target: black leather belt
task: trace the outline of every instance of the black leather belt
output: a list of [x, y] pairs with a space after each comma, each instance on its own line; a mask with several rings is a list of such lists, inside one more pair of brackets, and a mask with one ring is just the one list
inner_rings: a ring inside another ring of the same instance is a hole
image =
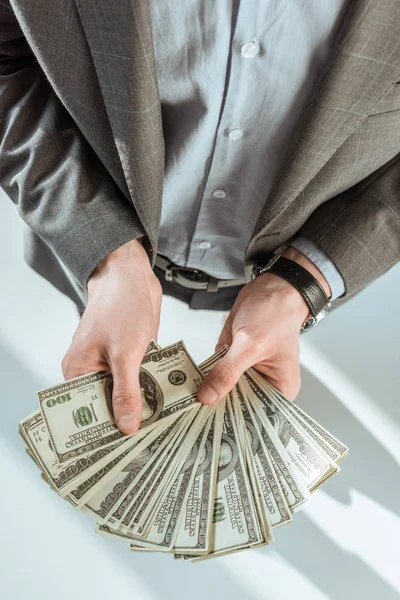
[[166, 281], [174, 282], [186, 288], [196, 290], [205, 290], [209, 292], [215, 292], [222, 288], [240, 286], [246, 283], [245, 279], [233, 279], [223, 280], [215, 278], [199, 270], [186, 267], [182, 267], [173, 263], [167, 258], [161, 255], [157, 255], [155, 265], [160, 269], [165, 272], [165, 277]]

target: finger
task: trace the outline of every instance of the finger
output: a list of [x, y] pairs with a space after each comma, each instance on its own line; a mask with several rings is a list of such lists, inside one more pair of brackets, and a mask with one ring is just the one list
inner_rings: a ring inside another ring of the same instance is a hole
[[232, 323], [233, 317], [229, 314], [225, 321], [224, 326], [215, 347], [215, 351], [218, 351], [222, 346], [226, 345], [230, 346], [232, 343]]
[[99, 357], [98, 354], [91, 350], [86, 351], [82, 348], [77, 352], [74, 347], [70, 347], [70, 348], [64, 357], [61, 364], [61, 369], [65, 380], [69, 380], [94, 371], [108, 370], [109, 366], [106, 362]]
[[300, 390], [301, 384], [301, 377], [299, 361], [296, 359], [289, 359], [272, 369], [264, 366], [256, 366], [255, 368], [276, 388], [289, 400], [293, 401], [297, 396]]
[[234, 338], [232, 345], [225, 356], [216, 364], [207, 376], [204, 381], [198, 392], [198, 397], [199, 401], [205, 404], [213, 404], [228, 394], [230, 390], [234, 387], [242, 373], [256, 362], [251, 346], [243, 346]]
[[110, 360], [111, 371], [113, 375], [113, 391], [112, 398], [114, 417], [117, 425], [121, 432], [128, 434], [132, 434], [139, 428], [142, 410], [142, 402], [141, 391], [139, 383], [139, 372], [140, 366], [144, 353], [142, 349], [138, 348], [136, 350], [121, 354], [114, 357]]

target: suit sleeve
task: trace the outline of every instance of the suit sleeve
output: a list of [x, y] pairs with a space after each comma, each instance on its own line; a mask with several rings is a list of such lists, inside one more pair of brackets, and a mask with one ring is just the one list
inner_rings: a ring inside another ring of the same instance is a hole
[[400, 153], [392, 160], [356, 186], [329, 200], [315, 210], [297, 233], [310, 239], [332, 260], [342, 277], [345, 285], [344, 297], [353, 295], [385, 273], [400, 261]]
[[145, 235], [133, 205], [123, 195], [51, 87], [24, 36], [12, 9], [6, 0], [0, 0], [0, 185], [15, 204], [21, 217], [38, 236], [51, 248], [84, 290], [89, 276], [102, 259], [124, 243]]

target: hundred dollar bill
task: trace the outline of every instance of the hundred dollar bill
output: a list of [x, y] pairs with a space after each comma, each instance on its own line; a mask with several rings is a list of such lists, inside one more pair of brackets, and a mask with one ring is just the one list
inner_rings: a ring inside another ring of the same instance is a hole
[[[216, 363], [227, 351], [227, 347], [225, 346], [200, 365], [203, 374], [206, 375]], [[129, 517], [130, 526], [134, 522], [138, 523], [138, 519], [143, 518], [148, 514], [152, 507], [154, 502], [153, 498], [153, 502], [148, 505], [145, 514], [142, 509], [137, 516], [137, 519], [133, 519], [132, 514], [132, 508], [129, 512], [122, 524], [126, 526]], [[222, 429], [222, 412], [219, 412], [217, 419], [216, 418], [217, 428], [214, 438], [216, 442], [220, 438]], [[217, 456], [213, 456], [211, 464], [212, 478], [213, 485], [214, 485], [217, 471]], [[202, 406], [201, 410], [210, 413], [211, 407]], [[209, 518], [211, 518], [211, 505], [208, 511]], [[138, 527], [134, 525], [134, 531], [138, 532]], [[193, 452], [196, 450], [193, 447]]]
[[158, 511], [165, 498], [184, 465], [193, 464], [192, 456], [196, 461], [201, 437], [200, 433], [207, 420], [208, 408], [200, 405], [194, 420], [190, 424], [183, 441], [179, 446], [169, 457], [165, 470], [152, 485], [151, 493], [145, 503], [141, 500], [139, 510], [133, 519], [132, 531], [144, 537], [150, 529], [155, 520]]
[[125, 530], [115, 529], [111, 528], [108, 523], [102, 524], [96, 522], [95, 528], [96, 532], [107, 537], [124, 542], [130, 545], [129, 549], [133, 551], [144, 552], [153, 552], [154, 550], [147, 548], [141, 547], [138, 543], [134, 544], [132, 542], [132, 534], [129, 530]]
[[[216, 555], [211, 554], [207, 554], [201, 557], [195, 557], [191, 554], [184, 554], [186, 555], [178, 554], [174, 554], [174, 559], [178, 559], [189, 560], [193, 563], [200, 562], [210, 559], [235, 554], [242, 551], [258, 549], [269, 545], [271, 541], [264, 541], [257, 544], [238, 548], [221, 552]], [[130, 547], [130, 551], [135, 551], [135, 548]]]
[[153, 339], [152, 339], [149, 344], [148, 346], [145, 354], [147, 354], [153, 351], [162, 349], [161, 348], [161, 346]]
[[229, 400], [227, 404], [236, 439], [239, 445], [250, 486], [259, 522], [263, 540], [261, 542], [267, 544], [274, 541], [274, 534], [272, 530], [272, 524], [268, 510], [266, 510], [259, 491], [258, 483], [254, 467], [253, 456], [253, 450], [254, 444], [253, 437], [248, 437], [246, 428], [244, 424], [239, 404], [235, 402], [235, 393], [234, 388], [229, 395]]
[[[180, 552], [185, 552], [185, 559], [194, 558], [197, 554], [202, 555], [209, 549], [213, 513], [214, 499], [218, 466], [224, 411], [224, 403], [219, 403], [216, 418], [216, 428], [214, 432], [214, 443], [211, 464], [199, 478], [195, 478], [189, 498], [184, 521], [184, 525], [178, 533], [178, 537], [174, 551], [174, 558], [182, 556]], [[228, 346], [224, 346], [198, 365], [203, 374], [207, 375], [215, 365], [228, 351]], [[195, 544], [193, 550], [187, 538], [187, 532], [192, 539], [190, 543]], [[201, 508], [198, 507], [201, 498]]]
[[184, 416], [178, 417], [182, 420], [179, 429], [175, 429], [172, 436], [171, 433], [162, 445], [161, 451], [163, 460], [156, 461], [157, 456], [153, 453], [151, 449], [148, 452], [148, 457], [154, 457], [151, 463], [151, 469], [143, 468], [129, 487], [127, 492], [120, 505], [116, 505], [115, 511], [109, 518], [107, 522], [107, 526], [120, 532], [126, 532], [132, 535], [132, 527], [136, 524], [134, 520], [138, 512], [142, 514], [141, 508], [143, 503], [151, 494], [155, 494], [154, 487], [159, 479], [164, 476], [165, 472], [173, 459], [174, 453], [177, 447], [181, 442], [184, 435], [190, 425], [191, 420], [195, 415], [195, 411], [191, 411]]
[[[112, 413], [112, 373], [103, 371], [92, 373], [67, 381], [38, 393], [40, 408], [45, 421], [57, 460], [60, 464], [68, 462], [77, 457], [119, 440], [124, 436], [117, 428]], [[182, 341], [165, 348], [153, 351], [145, 355], [140, 369], [139, 378], [142, 394], [142, 417], [141, 428], [149, 427], [172, 413], [191, 408], [197, 401], [197, 390], [203, 378], [202, 374], [188, 353]]]
[[[51, 486], [62, 496], [66, 495], [69, 491], [75, 488], [79, 483], [88, 479], [90, 475], [95, 473], [104, 467], [123, 451], [123, 447], [132, 443], [132, 438], [122, 439], [112, 446], [101, 448], [85, 456], [80, 456], [68, 464], [60, 466], [55, 457], [45, 423], [39, 410], [20, 421], [23, 438], [36, 462], [45, 474]], [[140, 433], [136, 441], [144, 437], [146, 431]]]
[[188, 433], [188, 444], [195, 449], [194, 453], [185, 451], [185, 457], [181, 457], [180, 462], [184, 459], [180, 467], [175, 470], [175, 474], [172, 479], [172, 484], [167, 486], [159, 501], [154, 506], [151, 517], [143, 529], [144, 540], [139, 543], [144, 547], [151, 547], [168, 552], [172, 549], [178, 532], [183, 513], [194, 477], [201, 458], [201, 452], [205, 443], [210, 424], [206, 414], [209, 411], [203, 411], [197, 424], [193, 425], [193, 434]]
[[[75, 471], [77, 476], [84, 466], [94, 465], [99, 458], [99, 454], [103, 456], [109, 453], [112, 449], [117, 447], [126, 442], [126, 436], [118, 435], [121, 439], [107, 445], [107, 449], [103, 447], [99, 449], [95, 448], [91, 451], [86, 452], [84, 458], [80, 457], [65, 462], [70, 463], [70, 468], [66, 469], [61, 469], [61, 473], [60, 478], [63, 480], [66, 475], [69, 480]], [[41, 436], [45, 435], [50, 449], [52, 449], [51, 442], [47, 430], [46, 424], [40, 411], [37, 411], [25, 419], [21, 423], [23, 431], [28, 435], [27, 425], [33, 428], [29, 435], [25, 436], [27, 444], [32, 443], [32, 436], [34, 439], [35, 443], [39, 442]], [[153, 340], [151, 340], [146, 352], [147, 353], [160, 349], [159, 345]], [[54, 477], [58, 478], [57, 467], [58, 462], [52, 451], [51, 456], [55, 459], [53, 467]], [[87, 460], [91, 453], [92, 454], [91, 461]], [[47, 460], [45, 466], [49, 466]], [[60, 489], [56, 483], [56, 489]], [[37, 424], [37, 429], [34, 428]], [[43, 449], [43, 444], [40, 445]], [[61, 387], [63, 384], [59, 384]]]
[[[214, 496], [217, 476], [220, 446], [222, 431], [224, 408], [223, 404], [219, 403], [211, 417], [213, 424], [210, 428], [200, 464], [189, 494], [174, 549], [174, 556], [178, 556], [182, 552], [191, 553], [191, 557], [204, 554], [209, 549], [211, 526], [213, 515]], [[205, 376], [220, 359], [227, 353], [228, 347], [224, 346], [199, 365], [199, 368]]]
[[194, 410], [179, 417], [175, 427], [162, 432], [154, 442], [149, 446], [145, 450], [131, 466], [134, 473], [120, 497], [120, 502], [114, 502], [110, 510], [104, 516], [103, 522], [113, 529], [133, 526], [133, 519], [144, 502], [149, 503], [148, 499], [154, 487], [169, 465], [177, 448], [182, 441], [195, 415]]
[[284, 403], [271, 392], [270, 396], [277, 408], [284, 413], [285, 413], [291, 418], [294, 425], [302, 431], [306, 432], [319, 449], [325, 453], [332, 461], [338, 463], [341, 458], [340, 454], [329, 444], [328, 444], [324, 438], [319, 435], [320, 434], [305, 421], [295, 412], [291, 410], [288, 404]]
[[287, 414], [282, 411], [278, 410], [273, 401], [257, 382], [257, 376], [253, 370], [247, 370], [244, 375], [247, 383], [258, 400], [265, 416], [273, 426], [286, 450], [290, 458], [293, 465], [297, 468], [308, 488], [311, 491], [323, 481], [338, 470], [337, 465], [324, 453], [318, 447], [306, 433], [295, 426], [294, 422]]
[[195, 556], [204, 554], [209, 550], [211, 526], [213, 515], [215, 486], [218, 470], [219, 454], [222, 429], [224, 408], [222, 404], [218, 404], [217, 407], [210, 407], [212, 423], [201, 456], [199, 465], [184, 508], [184, 512], [174, 547], [174, 554], [190, 554]]
[[[60, 466], [55, 457], [45, 423], [41, 411], [37, 410], [21, 421], [19, 425], [19, 432], [29, 449], [29, 454], [46, 474], [49, 482], [60, 495], [64, 495], [80, 481], [86, 479], [91, 472], [95, 472], [112, 459], [114, 452], [128, 441], [126, 437], [108, 446], [79, 457], [64, 465]], [[160, 348], [155, 341], [151, 340], [146, 352], [150, 352]], [[144, 437], [143, 430], [134, 437]]]
[[[211, 530], [210, 550], [205, 557], [208, 558], [264, 542], [246, 471], [235, 434], [232, 422], [226, 402], [229, 401], [229, 397], [221, 401], [224, 407], [223, 430], [221, 440], [217, 481], [214, 505], [213, 520]], [[203, 560], [204, 557], [197, 557], [193, 561]]]
[[207, 374], [220, 359], [227, 353], [228, 349], [229, 349], [227, 345], [224, 345], [216, 352], [204, 361], [203, 362], [199, 364], [199, 368], [203, 374]]
[[[297, 441], [301, 444], [301, 439], [306, 440], [316, 452], [319, 452], [319, 460], [324, 460], [328, 462], [330, 466], [315, 484], [311, 484], [306, 481], [307, 487], [311, 493], [329, 478], [341, 469], [336, 465], [340, 459], [339, 454], [313, 429], [305, 422], [301, 422], [300, 418], [296, 413], [292, 413], [289, 409], [289, 404], [293, 404], [284, 398], [285, 403], [281, 402], [275, 392], [275, 388], [271, 386], [265, 387], [264, 382], [268, 384], [254, 369], [254, 379], [265, 393], [274, 405], [279, 416], [279, 422], [275, 418], [273, 423], [276, 428], [277, 422], [281, 424], [284, 419], [291, 424], [292, 430], [297, 432]], [[304, 473], [299, 467], [300, 464], [292, 461], [292, 471], [299, 473], [303, 482], [305, 480]], [[312, 456], [309, 452], [308, 456], [311, 462], [313, 462]], [[301, 447], [305, 450], [308, 447], [303, 444]]]
[[[125, 541], [129, 540], [137, 546], [167, 552], [171, 550], [178, 528], [183, 506], [189, 492], [190, 486], [196, 471], [200, 458], [201, 449], [205, 442], [210, 424], [204, 410], [200, 415], [200, 419], [195, 419], [185, 439], [186, 449], [180, 455], [179, 461], [181, 465], [172, 471], [179, 471], [172, 479], [172, 485], [167, 485], [158, 502], [153, 507], [154, 516], [145, 533], [135, 532], [126, 528], [116, 530], [109, 528], [107, 524], [99, 527], [99, 532], [114, 535]], [[195, 456], [190, 452], [193, 445], [199, 450]]]
[[157, 434], [151, 433], [140, 446], [140, 448], [123, 467], [118, 469], [114, 474], [112, 478], [108, 477], [101, 487], [85, 504], [82, 510], [86, 513], [93, 517], [101, 524], [105, 523], [123, 500], [129, 489], [135, 481], [141, 477], [141, 470], [146, 467], [150, 468], [154, 458], [152, 454], [157, 454], [157, 451], [169, 442], [169, 435], [173, 435], [174, 431], [178, 432], [183, 431], [182, 424], [182, 420], [188, 416], [183, 414], [180, 419], [178, 418], [174, 423], [170, 424], [162, 431], [157, 430]]
[[[170, 473], [169, 469], [179, 451], [179, 447], [185, 444], [188, 430], [193, 422], [192, 418], [189, 422], [186, 418], [181, 429], [169, 440], [164, 450], [155, 458], [151, 469], [148, 469], [136, 480], [133, 488], [131, 487], [124, 501], [125, 507], [119, 507], [107, 522], [108, 525], [112, 525], [114, 529], [128, 531], [133, 535], [139, 533], [144, 536], [143, 531], [145, 530], [139, 525], [140, 521], [144, 514], [152, 513], [156, 504], [163, 492], [170, 483]], [[188, 414], [193, 417], [193, 410]], [[114, 520], [119, 517], [119, 522]]]
[[[29, 453], [46, 476], [46, 480], [53, 489], [62, 496], [67, 495], [70, 491], [75, 490], [79, 497], [78, 502], [75, 495], [67, 499], [76, 507], [83, 497], [79, 492], [85, 489], [85, 497], [89, 497], [98, 482], [102, 483], [108, 472], [123, 458], [122, 453], [147, 435], [151, 428], [138, 431], [134, 437], [125, 436], [115, 443], [78, 457], [63, 465], [59, 465], [55, 457], [42, 413], [38, 410], [21, 421], [19, 427], [20, 434], [30, 450]], [[148, 351], [160, 349], [153, 339], [148, 347]], [[174, 420], [173, 416], [168, 419]]]
[[289, 411], [291, 415], [298, 425], [307, 431], [307, 432], [320, 447], [332, 460], [339, 461], [347, 455], [349, 449], [344, 444], [306, 413], [295, 403], [288, 400], [264, 378], [259, 378], [258, 382], [262, 381], [263, 386], [277, 404], [284, 410]]
[[[148, 493], [145, 486], [141, 487], [140, 494], [131, 508], [122, 521], [122, 525], [138, 530], [138, 524], [145, 518], [149, 511], [154, 511], [154, 505], [157, 497], [153, 492], [153, 498], [147, 503]], [[156, 474], [157, 480], [150, 482], [152, 487], [155, 487], [159, 484], [161, 490], [167, 487], [169, 482], [174, 476], [174, 468], [183, 462], [183, 458], [179, 454], [175, 455], [170, 455], [168, 459], [164, 461], [164, 464], [158, 466]], [[190, 451], [190, 454], [186, 448], [185, 455], [187, 455], [186, 461], [194, 462], [198, 451], [198, 439]], [[208, 407], [202, 407], [203, 415], [208, 409]], [[138, 482], [138, 489], [140, 489], [140, 482]], [[143, 500], [146, 499], [146, 507]], [[159, 490], [155, 490], [159, 495]]]
[[[248, 443], [249, 457], [252, 463], [251, 466], [254, 470], [256, 487], [255, 494], [259, 494], [264, 513], [270, 521], [272, 527], [277, 527], [292, 521], [291, 513], [268, 451], [259, 432], [253, 423], [253, 419], [256, 419], [255, 415], [251, 416], [240, 387], [236, 386], [232, 393], [234, 413], [237, 420], [241, 426], [242, 434], [242, 439], [246, 439]], [[261, 422], [258, 427], [262, 429]]]
[[254, 425], [262, 441], [266, 451], [269, 455], [280, 485], [284, 493], [288, 506], [292, 512], [299, 510], [311, 499], [311, 495], [298, 470], [292, 462], [288, 453], [271, 423], [262, 411], [257, 397], [253, 394], [251, 389], [248, 384], [246, 379], [242, 376], [239, 380], [238, 385], [241, 390]]
[[[111, 480], [131, 462], [133, 461], [136, 456], [140, 454], [147, 445], [159, 434], [161, 425], [144, 431], [144, 435], [133, 436], [127, 439], [130, 441], [121, 449], [122, 451], [112, 458], [107, 464], [80, 483], [68, 493], [67, 498], [74, 506], [83, 510], [83, 506], [93, 497]], [[172, 415], [163, 420], [162, 427], [166, 427], [176, 420], [176, 415]]]

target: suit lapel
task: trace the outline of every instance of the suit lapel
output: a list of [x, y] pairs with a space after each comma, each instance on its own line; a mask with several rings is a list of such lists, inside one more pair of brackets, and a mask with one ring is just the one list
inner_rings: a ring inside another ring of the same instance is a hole
[[350, 0], [350, 5], [335, 42], [335, 47], [319, 80], [313, 91], [313, 95], [299, 126], [281, 172], [271, 191], [255, 229], [248, 251], [263, 235], [265, 226], [273, 226], [274, 221], [301, 193], [329, 159], [370, 113], [379, 100], [399, 77], [400, 69], [400, 41], [398, 37], [398, 27], [392, 27], [393, 19], [400, 16], [398, 0]]
[[162, 131], [161, 110], [158, 94], [150, 15], [148, 0], [120, 0], [117, 6], [108, 0], [75, 0], [76, 5], [87, 37], [119, 156], [132, 200], [153, 247], [157, 238], [161, 207], [161, 200], [164, 170], [164, 143]]

